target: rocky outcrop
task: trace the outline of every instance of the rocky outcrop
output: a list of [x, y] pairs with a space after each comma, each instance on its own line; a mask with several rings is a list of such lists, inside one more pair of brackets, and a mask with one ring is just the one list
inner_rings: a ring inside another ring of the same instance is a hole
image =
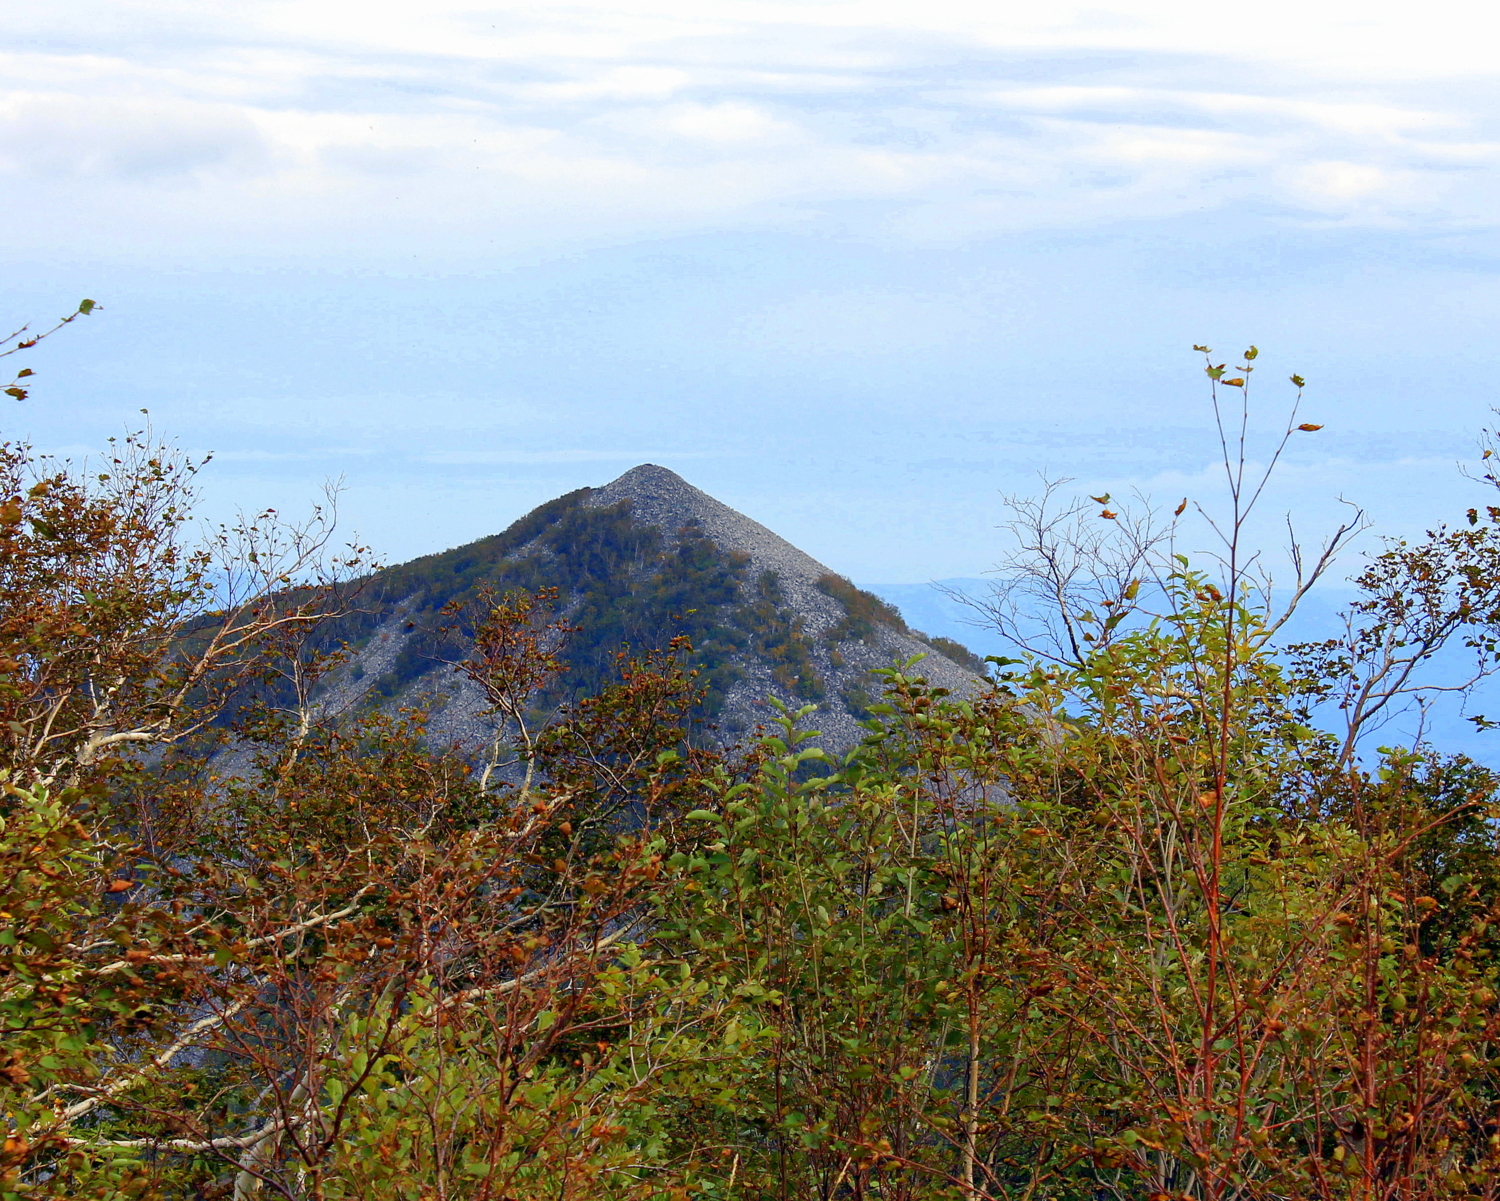
[[[924, 655], [917, 671], [935, 684], [961, 695], [975, 690], [981, 681], [972, 668], [956, 663], [906, 626], [895, 609], [866, 593], [765, 526], [712, 497], [667, 468], [645, 463], [587, 494], [584, 503], [598, 508], [628, 500], [634, 520], [671, 532], [696, 528], [727, 553], [747, 556], [744, 587], [753, 594], [768, 572], [775, 577], [779, 606], [799, 628], [822, 684], [821, 695], [810, 696], [777, 680], [774, 665], [747, 654], [740, 665], [744, 677], [730, 688], [720, 723], [729, 733], [741, 734], [770, 716], [769, 696], [796, 707], [815, 699], [820, 709], [813, 721], [831, 747], [842, 748], [858, 742], [863, 706], [878, 695], [879, 683], [869, 672]], [[850, 612], [851, 605], [864, 610], [864, 620]]]
[[447, 613], [484, 588], [558, 588], [564, 613], [582, 628], [569, 646], [572, 689], [595, 687], [623, 642], [637, 652], [664, 646], [680, 628], [691, 635], [710, 691], [707, 716], [723, 741], [739, 740], [776, 716], [770, 697], [794, 708], [814, 702], [819, 708], [812, 722], [831, 751], [850, 747], [864, 734], [859, 724], [881, 689], [872, 671], [925, 655], [916, 671], [954, 693], [972, 692], [982, 684], [975, 660], [954, 643], [935, 645], [907, 627], [898, 612], [766, 528], [658, 465], [642, 464], [607, 484], [550, 501], [497, 536], [388, 569], [367, 581], [363, 604], [336, 632], [354, 653], [330, 680], [324, 704], [335, 709], [367, 704], [427, 709], [431, 737], [476, 748], [488, 738], [480, 691], [451, 667], [466, 651]]

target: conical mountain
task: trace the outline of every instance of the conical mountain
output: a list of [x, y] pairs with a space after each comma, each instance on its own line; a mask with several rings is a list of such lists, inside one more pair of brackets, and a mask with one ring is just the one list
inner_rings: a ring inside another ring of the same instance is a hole
[[772, 532], [660, 466], [643, 463], [602, 487], [581, 489], [542, 505], [497, 536], [385, 570], [368, 581], [356, 612], [338, 622], [338, 636], [349, 641], [354, 656], [331, 680], [327, 703], [342, 707], [362, 703], [421, 706], [432, 713], [428, 730], [438, 739], [477, 744], [485, 735], [480, 690], [450, 666], [465, 655], [464, 635], [448, 615], [484, 590], [556, 588], [562, 614], [579, 629], [564, 644], [559, 697], [586, 694], [611, 679], [622, 646], [637, 654], [664, 647], [680, 632], [688, 635], [708, 694], [704, 712], [726, 742], [742, 737], [773, 715], [768, 696], [794, 707], [811, 702], [820, 706], [813, 723], [833, 749], [852, 745], [862, 734], [858, 722], [880, 689], [870, 670], [925, 654], [919, 671], [934, 683], [960, 693], [977, 688], [982, 664], [957, 643], [929, 639], [907, 628], [898, 612]]
[[829, 569], [767, 528], [693, 486], [671, 470], [652, 464], [641, 464], [589, 494], [585, 503], [601, 507], [629, 500], [634, 520], [671, 531], [695, 525], [722, 550], [750, 555], [750, 570], [756, 574], [768, 570], [778, 572], [784, 589], [789, 587], [801, 591], [814, 587], [816, 580], [831, 573]]

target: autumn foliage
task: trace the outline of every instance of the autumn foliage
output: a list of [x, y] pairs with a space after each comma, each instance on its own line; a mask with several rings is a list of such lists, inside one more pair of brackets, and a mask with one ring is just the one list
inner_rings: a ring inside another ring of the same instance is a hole
[[[330, 550], [331, 514], [291, 527], [271, 514], [202, 536], [189, 524], [194, 466], [142, 434], [123, 438], [95, 469], [47, 462], [19, 444], [0, 447], [0, 1092], [0, 1196], [19, 1198], [802, 1199], [1438, 1199], [1500, 1194], [1500, 994], [1496, 779], [1485, 767], [1429, 746], [1370, 748], [1379, 717], [1437, 687], [1428, 670], [1444, 647], [1468, 650], [1475, 680], [1495, 669], [1500, 610], [1496, 512], [1371, 557], [1344, 626], [1322, 641], [1289, 648], [1242, 533], [1263, 488], [1242, 443], [1254, 353], [1235, 369], [1207, 363], [1226, 437], [1222, 554], [1210, 570], [1178, 556], [1166, 523], [1112, 500], [1019, 503], [1011, 590], [990, 611], [1026, 651], [970, 697], [930, 688], [914, 662], [891, 667], [861, 745], [836, 759], [817, 746], [815, 708], [786, 713], [750, 745], [724, 749], [694, 719], [703, 688], [684, 640], [622, 649], [607, 679], [584, 697], [555, 688], [571, 628], [566, 595], [478, 588], [447, 612], [457, 671], [486, 697], [490, 737], [481, 749], [440, 745], [420, 712], [330, 701], [328, 624], [362, 604], [363, 552]], [[1297, 563], [1294, 602], [1329, 564], [1353, 525]], [[1056, 603], [1028, 626], [1016, 599], [1030, 594]], [[1293, 407], [1279, 441], [1317, 432]]]

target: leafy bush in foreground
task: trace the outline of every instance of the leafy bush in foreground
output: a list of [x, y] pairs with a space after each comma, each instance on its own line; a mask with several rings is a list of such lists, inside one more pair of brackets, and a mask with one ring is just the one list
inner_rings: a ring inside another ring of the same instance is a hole
[[[315, 570], [316, 537], [244, 532], [256, 570], [234, 604], [213, 603], [197, 554], [142, 555], [167, 528], [129, 514], [178, 512], [186, 477], [152, 451], [95, 487], [50, 468], [40, 494], [25, 450], [10, 447], [0, 529], [7, 725], [0, 806], [0, 1104], [6, 1116], [0, 1196], [129, 1198], [876, 1198], [1405, 1199], [1492, 1197], [1500, 1190], [1500, 1003], [1495, 776], [1429, 747], [1362, 751], [1379, 716], [1425, 686], [1419, 669], [1455, 638], [1490, 672], [1500, 625], [1496, 514], [1376, 558], [1342, 636], [1286, 652], [1239, 537], [1260, 488], [1232, 452], [1222, 571], [1203, 573], [1106, 498], [1058, 523], [1033, 507], [1020, 579], [1057, 598], [1056, 635], [973, 699], [943, 695], [906, 663], [885, 673], [862, 746], [835, 762], [813, 744], [814, 710], [786, 714], [776, 736], [733, 753], [704, 750], [686, 736], [705, 685], [683, 640], [601, 671], [595, 689], [519, 741], [524, 773], [482, 771], [425, 739], [421, 713], [330, 716], [312, 700], [345, 599], [340, 579]], [[474, 640], [460, 666], [490, 698], [498, 745], [560, 668], [562, 629], [529, 592], [468, 595]], [[1245, 389], [1254, 355], [1231, 378], [1210, 362], [1215, 389]], [[47, 617], [29, 641], [20, 612]], [[61, 496], [61, 525], [36, 506]]]

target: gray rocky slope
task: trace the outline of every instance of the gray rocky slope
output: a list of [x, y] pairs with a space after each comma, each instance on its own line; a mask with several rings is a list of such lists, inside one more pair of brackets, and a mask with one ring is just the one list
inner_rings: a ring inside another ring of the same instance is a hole
[[[961, 695], [975, 691], [979, 677], [897, 622], [874, 620], [866, 637], [837, 638], [838, 628], [849, 616], [849, 605], [828, 587], [831, 580], [847, 581], [763, 525], [720, 502], [664, 467], [643, 463], [589, 494], [585, 503], [600, 507], [628, 499], [635, 519], [668, 530], [696, 526], [724, 551], [749, 556], [748, 578], [757, 579], [766, 571], [774, 573], [788, 607], [800, 620], [826, 691], [813, 722], [831, 746], [844, 747], [857, 743], [862, 732], [849, 697], [878, 692], [879, 682], [868, 675], [870, 669], [885, 668], [919, 655], [925, 656], [916, 671], [932, 683]], [[773, 696], [794, 707], [807, 703], [777, 683], [770, 667], [749, 657], [740, 665], [745, 677], [730, 688], [720, 724], [736, 734], [766, 720], [771, 712], [765, 698]]]
[[[956, 643], [932, 642], [906, 627], [897, 612], [774, 533], [660, 466], [643, 463], [601, 487], [559, 498], [522, 519], [504, 534], [383, 572], [372, 581], [362, 629], [345, 631], [353, 658], [331, 679], [323, 704], [335, 710], [372, 702], [394, 707], [416, 705], [431, 710], [431, 736], [477, 748], [491, 736], [479, 689], [450, 667], [456, 648], [435, 649], [436, 612], [477, 580], [502, 588], [512, 583], [562, 586], [565, 613], [579, 614], [584, 602], [568, 595], [578, 541], [598, 534], [564, 536], [563, 529], [590, 529], [587, 510], [613, 522], [617, 537], [621, 522], [654, 540], [656, 563], [667, 562], [674, 548], [703, 547], [705, 538], [736, 596], [717, 605], [727, 645], [734, 648], [710, 717], [725, 742], [740, 739], [775, 717], [771, 696], [794, 709], [815, 700], [819, 709], [809, 725], [821, 731], [825, 746], [837, 750], [853, 745], [864, 734], [858, 721], [881, 687], [871, 671], [925, 655], [915, 671], [940, 687], [965, 695], [980, 688], [979, 663]], [[623, 605], [661, 583], [649, 564], [608, 583]], [[801, 665], [795, 675], [788, 670], [789, 654]]]

